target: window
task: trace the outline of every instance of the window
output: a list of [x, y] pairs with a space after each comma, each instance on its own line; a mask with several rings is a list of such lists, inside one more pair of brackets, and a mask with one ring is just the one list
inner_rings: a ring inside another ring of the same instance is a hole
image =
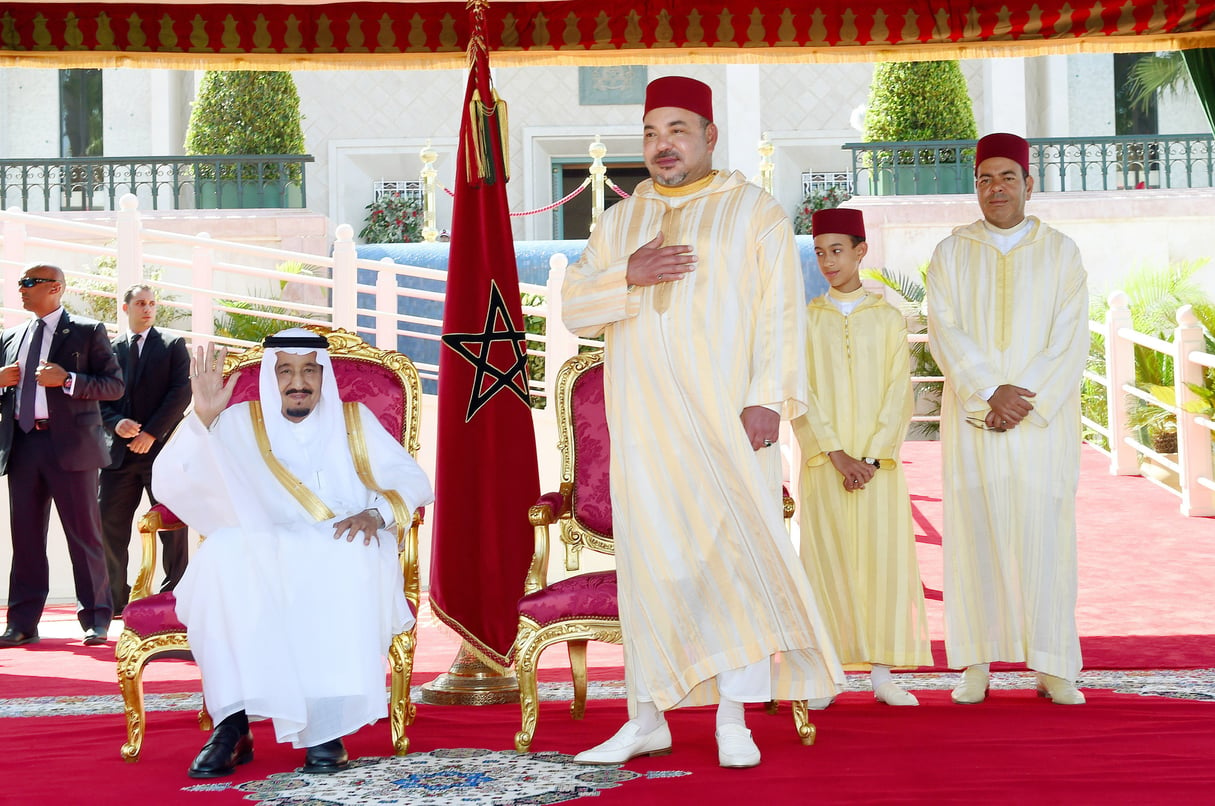
[[102, 71], [93, 69], [71, 69], [59, 71], [60, 87], [61, 157], [72, 157], [100, 156], [104, 153], [103, 136]]
[[[588, 186], [578, 196], [555, 210], [553, 218], [553, 239], [585, 239], [590, 233], [592, 206], [592, 189]], [[553, 195], [554, 200], [563, 198], [575, 190], [589, 175], [590, 162], [585, 160], [577, 162], [560, 162], [554, 159], [552, 163]], [[627, 194], [631, 194], [640, 181], [650, 177], [645, 165], [634, 161], [622, 162], [606, 162], [606, 178]], [[604, 187], [604, 206], [605, 210], [621, 200], [621, 196], [609, 186]]]
[[802, 191], [802, 198], [807, 197], [816, 192], [825, 192], [832, 189], [837, 189], [847, 192], [850, 196], [853, 192], [853, 179], [851, 171], [835, 171], [829, 172], [803, 171], [801, 175]]
[[424, 189], [422, 180], [380, 180], [374, 181], [373, 190], [373, 201], [379, 201], [384, 195], [399, 195], [407, 200], [415, 202], [419, 205], [424, 204]]

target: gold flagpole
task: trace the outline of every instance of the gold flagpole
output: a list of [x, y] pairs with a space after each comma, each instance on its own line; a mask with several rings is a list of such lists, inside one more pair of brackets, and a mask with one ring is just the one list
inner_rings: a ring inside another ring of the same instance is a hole
[[[517, 679], [486, 662], [465, 639], [462, 643], [448, 672], [421, 687], [421, 702], [434, 705], [486, 705], [519, 703], [519, 691]], [[498, 98], [496, 92], [491, 89], [491, 98], [482, 99], [475, 90], [468, 111], [475, 144], [464, 143], [465, 157], [469, 164], [460, 167], [469, 172], [469, 178], [493, 181], [506, 181], [509, 175], [508, 155], [503, 141], [503, 177], [493, 177], [494, 163], [492, 151], [492, 123], [488, 118], [496, 114], [500, 115], [499, 126], [502, 138], [506, 138], [506, 104]], [[470, 69], [475, 70], [477, 57], [487, 58], [488, 46], [485, 37], [484, 14], [489, 0], [469, 0], [467, 6], [472, 24], [468, 53]]]

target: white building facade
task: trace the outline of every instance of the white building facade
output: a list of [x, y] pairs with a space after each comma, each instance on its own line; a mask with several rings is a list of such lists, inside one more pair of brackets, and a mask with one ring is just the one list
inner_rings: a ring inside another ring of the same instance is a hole
[[[539, 210], [563, 196], [562, 174], [576, 174], [589, 164], [588, 149], [597, 137], [607, 149], [608, 177], [628, 166], [622, 186], [630, 191], [641, 165], [639, 86], [656, 77], [677, 73], [698, 77], [713, 87], [717, 120], [722, 132], [715, 165], [758, 175], [758, 144], [765, 135], [774, 146], [774, 193], [791, 212], [803, 197], [803, 172], [847, 172], [852, 156], [841, 145], [861, 140], [860, 121], [873, 73], [872, 64], [782, 64], [778, 65], [667, 65], [632, 68], [549, 66], [497, 69], [494, 83], [509, 109], [511, 177], [509, 199], [513, 211]], [[418, 153], [429, 144], [438, 154], [435, 165], [441, 185], [453, 187], [458, 131], [467, 73], [462, 70], [341, 71], [296, 71], [307, 150], [316, 160], [307, 167], [307, 209], [327, 217], [331, 227], [348, 222], [359, 230], [378, 183], [415, 182], [423, 165]], [[1079, 54], [962, 61], [980, 133], [1004, 130], [1039, 137], [1089, 137], [1116, 135], [1114, 54]], [[107, 156], [180, 155], [199, 73], [153, 69], [101, 70], [101, 153]], [[6, 68], [0, 72], [0, 159], [66, 157], [61, 127], [60, 70]], [[1193, 89], [1160, 98], [1156, 130], [1162, 134], [1189, 134], [1209, 131]], [[516, 239], [585, 238], [585, 231], [566, 227], [560, 211], [513, 218]], [[439, 191], [437, 228], [450, 228], [451, 198]]]

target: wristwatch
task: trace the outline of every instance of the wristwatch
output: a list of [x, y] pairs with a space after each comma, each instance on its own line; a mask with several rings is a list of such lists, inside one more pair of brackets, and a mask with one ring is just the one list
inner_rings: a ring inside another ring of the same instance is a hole
[[73, 375], [69, 373], [63, 382], [62, 387], [65, 394], [70, 394], [73, 382]]

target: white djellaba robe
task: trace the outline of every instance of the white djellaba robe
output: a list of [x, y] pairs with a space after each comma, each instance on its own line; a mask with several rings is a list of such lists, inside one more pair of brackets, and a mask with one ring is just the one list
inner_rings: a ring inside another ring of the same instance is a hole
[[[236, 711], [274, 719], [277, 740], [308, 748], [348, 734], [387, 715], [385, 656], [393, 636], [414, 624], [405, 599], [391, 506], [359, 480], [349, 450], [336, 384], [326, 384], [316, 410], [298, 424], [283, 418], [277, 386], [268, 397], [263, 373], [264, 416], [274, 455], [337, 516], [318, 523], [270, 472], [256, 444], [247, 402], [230, 406], [206, 429], [195, 416], [188, 417], [159, 455], [154, 470], [153, 485], [157, 498], [205, 537], [176, 591], [178, 617], [187, 625], [190, 644], [201, 671], [206, 705], [216, 723]], [[377, 485], [398, 491], [411, 511], [434, 500], [425, 472], [364, 406], [359, 405], [370, 463]], [[333, 522], [376, 506], [387, 524], [368, 547], [361, 534], [352, 542], [334, 539]], [[333, 377], [326, 352], [321, 352], [327, 382]], [[263, 366], [275, 363], [269, 349]]]
[[[1023, 662], [1036, 671], [1075, 681], [1082, 665], [1075, 613], [1077, 586], [1075, 499], [1079, 479], [1080, 424], [1080, 385], [1089, 347], [1087, 277], [1074, 241], [1030, 216], [1023, 237], [1004, 254], [997, 240], [1008, 235], [981, 220], [960, 228], [936, 247], [926, 279], [930, 348], [946, 379], [942, 399], [944, 597], [948, 664], [955, 668], [993, 661]], [[1018, 385], [1034, 392], [1032, 412], [1014, 430], [989, 432], [966, 423], [966, 417], [983, 418], [991, 409], [981, 394], [1002, 384]]]
[[[739, 418], [744, 406], [773, 404], [787, 419], [804, 411], [807, 388], [804, 352], [804, 287], [790, 219], [772, 197], [736, 173], [718, 173], [707, 187], [683, 196], [660, 196], [649, 179], [601, 217], [579, 262], [570, 269], [563, 288], [564, 322], [578, 336], [605, 334], [606, 411], [611, 440], [611, 492], [625, 664], [631, 712], [640, 686], [660, 710], [718, 701], [717, 674], [767, 662], [771, 677], [760, 676], [762, 692], [732, 699], [780, 698], [828, 701], [844, 678], [783, 522], [779, 449], [753, 450]], [[695, 271], [678, 281], [626, 290], [628, 256], [662, 231], [665, 245], [691, 244], [699, 262]]]

